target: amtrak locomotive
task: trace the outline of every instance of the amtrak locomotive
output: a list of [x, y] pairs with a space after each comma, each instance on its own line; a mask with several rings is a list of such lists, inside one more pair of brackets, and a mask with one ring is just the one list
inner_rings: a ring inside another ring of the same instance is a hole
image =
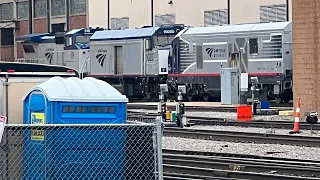
[[[159, 84], [165, 84], [169, 87], [167, 97], [171, 99], [177, 99], [178, 89], [182, 89], [183, 96], [189, 100], [211, 100], [220, 98], [220, 68], [241, 66], [241, 71], [249, 75], [258, 77], [260, 89], [264, 90], [271, 99], [276, 99], [278, 103], [292, 100], [292, 22], [277, 22], [275, 23], [265, 23], [217, 26], [207, 27], [186, 27], [182, 25], [166, 25], [158, 27], [144, 27], [135, 29], [115, 30], [107, 30], [99, 28], [82, 29], [72, 30], [64, 35], [64, 50], [54, 49], [58, 44], [52, 40], [53, 34], [35, 35], [29, 35], [29, 39], [25, 41], [20, 37], [20, 43], [37, 48], [50, 46], [53, 50], [50, 59], [41, 63], [58, 63], [76, 69], [84, 76], [92, 76], [107, 81], [130, 98], [157, 99], [160, 89]], [[43, 53], [49, 53], [42, 51], [29, 51], [24, 50], [25, 62], [33, 58], [34, 62], [40, 63], [37, 59], [43, 59]], [[201, 46], [201, 51], [196, 47]]]

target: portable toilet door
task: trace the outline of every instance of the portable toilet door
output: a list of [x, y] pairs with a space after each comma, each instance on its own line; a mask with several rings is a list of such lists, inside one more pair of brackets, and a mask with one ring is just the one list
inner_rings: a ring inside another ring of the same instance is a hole
[[[46, 175], [46, 170], [44, 166], [47, 158], [48, 158], [45, 153], [46, 152], [45, 145], [45, 136], [46, 132], [40, 128], [35, 130], [27, 130], [25, 134], [24, 141], [24, 174], [23, 179], [44, 179]], [[50, 105], [48, 102], [46, 97], [39, 91], [35, 91], [30, 93], [24, 103], [24, 124], [46, 124], [48, 115], [50, 114], [49, 109]], [[34, 168], [38, 166], [40, 168]]]

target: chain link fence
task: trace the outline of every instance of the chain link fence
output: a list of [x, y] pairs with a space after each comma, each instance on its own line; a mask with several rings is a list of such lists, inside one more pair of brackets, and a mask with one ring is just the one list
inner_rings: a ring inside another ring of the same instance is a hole
[[162, 153], [161, 130], [161, 124], [156, 124], [137, 123], [133, 124], [93, 125], [88, 124], [84, 125], [72, 125], [68, 124], [54, 125], [7, 125], [4, 132], [0, 148], [0, 179], [5, 180], [11, 180], [69, 179], [106, 179], [119, 180], [130, 179], [134, 180], [141, 179], [162, 179]]

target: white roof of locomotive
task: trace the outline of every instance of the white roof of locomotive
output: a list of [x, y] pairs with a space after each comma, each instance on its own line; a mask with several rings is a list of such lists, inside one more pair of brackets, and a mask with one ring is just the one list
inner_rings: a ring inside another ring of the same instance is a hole
[[237, 33], [242, 33], [256, 31], [275, 31], [284, 30], [291, 31], [292, 29], [292, 23], [290, 22], [275, 22], [273, 23], [260, 23], [250, 24], [230, 25], [215, 26], [205, 27], [198, 27], [190, 28], [182, 35], [187, 35], [206, 34], [216, 34]]

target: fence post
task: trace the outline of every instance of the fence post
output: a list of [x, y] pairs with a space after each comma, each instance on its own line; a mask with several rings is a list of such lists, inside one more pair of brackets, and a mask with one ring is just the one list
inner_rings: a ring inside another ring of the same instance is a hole
[[159, 180], [163, 180], [163, 168], [162, 145], [162, 118], [161, 116], [157, 116], [156, 121], [156, 139], [157, 145], [156, 143], [157, 149], [157, 158], [158, 174], [158, 178]]

